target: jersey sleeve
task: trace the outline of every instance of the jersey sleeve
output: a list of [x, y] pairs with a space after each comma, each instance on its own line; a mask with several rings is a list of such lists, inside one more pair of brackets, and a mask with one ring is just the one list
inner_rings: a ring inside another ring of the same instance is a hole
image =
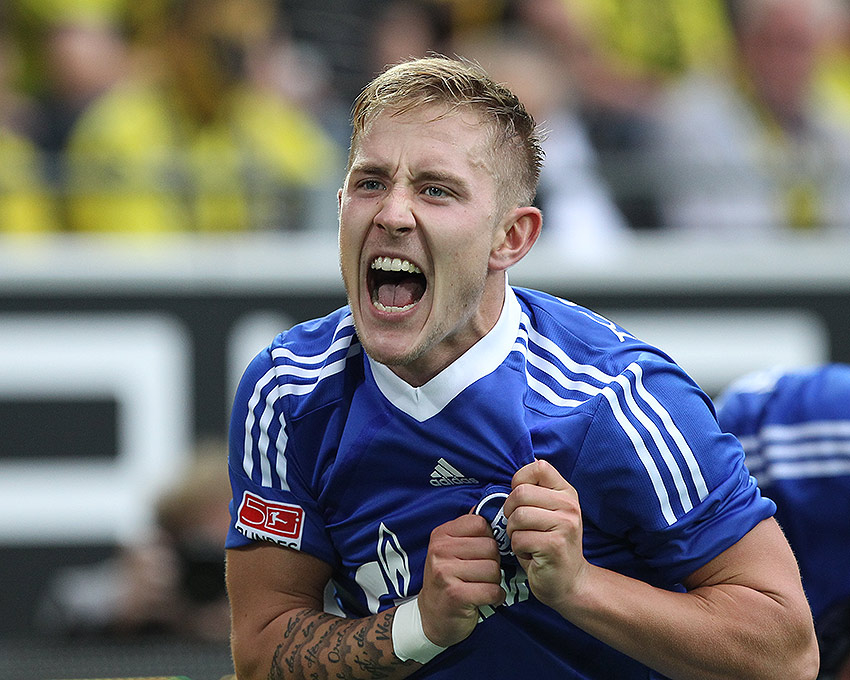
[[293, 387], [285, 381], [285, 371], [275, 365], [270, 347], [256, 356], [243, 375], [237, 390], [231, 416], [229, 439], [229, 471], [233, 496], [230, 504], [231, 522], [226, 541], [226, 548], [242, 547], [257, 541], [265, 541], [307, 552], [330, 564], [334, 561], [334, 554], [316, 498], [316, 493], [305, 480], [311, 478], [309, 473], [303, 475], [296, 442], [290, 440], [286, 406]]
[[615, 536], [650, 574], [660, 574], [664, 583], [675, 584], [734, 544], [759, 522], [775, 514], [774, 502], [763, 498], [744, 464], [743, 452], [737, 440], [719, 429], [710, 400], [677, 365], [662, 357], [645, 354], [619, 374], [611, 384], [604, 388], [581, 451], [574, 480], [586, 518], [608, 536]]

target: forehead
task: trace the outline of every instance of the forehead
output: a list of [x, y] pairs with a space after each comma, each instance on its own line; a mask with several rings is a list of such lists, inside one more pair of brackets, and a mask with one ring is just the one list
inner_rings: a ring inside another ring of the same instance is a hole
[[370, 117], [362, 132], [354, 142], [352, 150], [352, 167], [363, 163], [408, 161], [427, 164], [450, 165], [457, 169], [465, 166], [470, 170], [490, 170], [492, 151], [492, 138], [491, 129], [481, 114], [471, 109], [448, 111], [443, 107], [434, 105], [407, 111], [383, 110]]

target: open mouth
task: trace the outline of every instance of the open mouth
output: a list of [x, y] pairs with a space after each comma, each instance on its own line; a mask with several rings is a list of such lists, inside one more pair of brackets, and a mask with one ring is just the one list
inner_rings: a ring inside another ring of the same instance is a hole
[[373, 305], [380, 311], [391, 312], [400, 312], [411, 308], [422, 298], [427, 286], [427, 282], [419, 267], [404, 259], [378, 256], [371, 263], [367, 281]]

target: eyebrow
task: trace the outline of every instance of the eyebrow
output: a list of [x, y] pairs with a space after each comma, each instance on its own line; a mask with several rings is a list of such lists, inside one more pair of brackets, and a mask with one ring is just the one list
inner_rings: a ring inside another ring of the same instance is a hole
[[462, 178], [452, 173], [438, 170], [426, 170], [417, 174], [416, 179], [420, 181], [444, 183], [458, 186], [463, 189], [467, 189], [467, 182]]
[[[431, 182], [447, 184], [455, 188], [458, 193], [469, 193], [470, 188], [468, 182], [456, 174], [435, 169], [429, 169], [416, 173], [413, 181], [420, 182]], [[360, 165], [355, 165], [351, 167], [349, 174], [368, 175], [385, 178], [390, 177], [391, 172], [387, 166], [371, 163]]]
[[356, 164], [351, 166], [348, 174], [355, 174], [374, 175], [384, 177], [389, 176], [390, 173], [387, 167], [374, 164], [366, 164], [360, 165]]

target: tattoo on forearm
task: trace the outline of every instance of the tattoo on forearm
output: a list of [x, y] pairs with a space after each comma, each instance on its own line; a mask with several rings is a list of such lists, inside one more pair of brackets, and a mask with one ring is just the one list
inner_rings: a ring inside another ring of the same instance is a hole
[[381, 619], [375, 622], [375, 636], [377, 640], [391, 640], [391, 621], [388, 619]]
[[345, 619], [316, 611], [302, 610], [291, 616], [283, 635], [283, 641], [275, 650], [268, 676], [269, 680], [295, 679], [324, 680], [379, 680], [405, 677], [418, 666], [415, 662], [402, 662], [392, 653], [391, 639], [392, 613], [388, 612], [364, 619]]

